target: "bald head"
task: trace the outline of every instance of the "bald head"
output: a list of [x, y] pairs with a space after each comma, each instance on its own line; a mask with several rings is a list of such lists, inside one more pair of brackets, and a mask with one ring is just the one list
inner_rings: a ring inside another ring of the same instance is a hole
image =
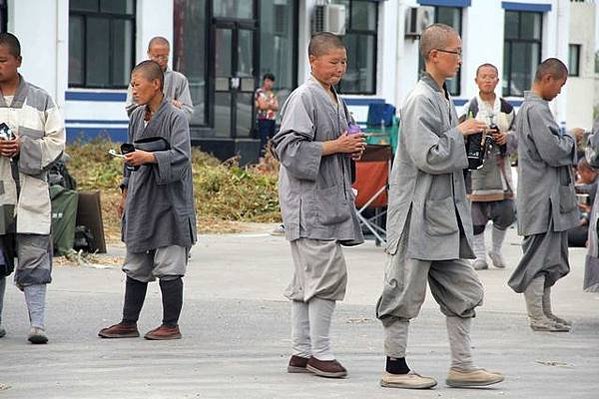
[[308, 48], [308, 52], [309, 56], [318, 57], [328, 53], [332, 50], [337, 49], [345, 49], [345, 46], [342, 40], [337, 36], [329, 32], [321, 32], [312, 36]]
[[164, 46], [170, 49], [170, 45], [169, 41], [165, 38], [160, 36], [156, 36], [151, 39], [148, 44], [148, 52], [150, 52], [153, 46], [157, 45], [160, 46]]
[[425, 28], [422, 33], [420, 39], [420, 53], [425, 60], [428, 60], [431, 51], [435, 49], [445, 49], [454, 37], [460, 37], [456, 30], [449, 26], [444, 24], [436, 23]]
[[162, 91], [164, 84], [164, 74], [159, 64], [154, 61], [150, 60], [146, 60], [141, 62], [134, 67], [131, 73], [131, 75], [138, 73], [142, 75], [146, 79], [150, 81], [156, 80], [156, 79], [160, 81], [160, 87]]
[[567, 78], [568, 74], [568, 70], [566, 66], [563, 62], [556, 58], [548, 58], [541, 63], [538, 67], [535, 76], [535, 82], [540, 82], [544, 76], [549, 75], [556, 79], [560, 79]]

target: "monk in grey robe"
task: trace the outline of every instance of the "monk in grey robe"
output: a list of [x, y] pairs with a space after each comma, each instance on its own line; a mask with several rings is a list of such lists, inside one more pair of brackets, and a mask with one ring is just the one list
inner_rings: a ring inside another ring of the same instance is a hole
[[[182, 73], [169, 69], [168, 63], [170, 48], [170, 44], [167, 39], [158, 36], [151, 39], [148, 45], [147, 54], [149, 59], [158, 63], [163, 71], [164, 75], [164, 82], [163, 93], [165, 97], [170, 103], [184, 112], [188, 120], [191, 120], [194, 111], [187, 78]], [[129, 117], [132, 113], [139, 105], [133, 98], [131, 87], [129, 87], [125, 107]]]
[[[592, 210], [589, 220], [589, 225], [587, 245], [588, 251], [585, 262], [585, 272], [583, 284], [583, 289], [587, 292], [599, 293], [599, 236], [598, 232], [599, 210], [599, 195], [596, 195], [593, 203]], [[599, 117], [594, 122], [592, 134], [588, 139], [586, 154], [586, 158], [590, 166], [599, 170]]]
[[571, 323], [554, 315], [551, 309], [550, 292], [552, 286], [569, 272], [567, 231], [579, 224], [579, 214], [575, 194], [572, 167], [576, 162], [576, 140], [566, 132], [561, 132], [547, 103], [558, 95], [568, 76], [567, 68], [562, 62], [554, 58], [549, 58], [539, 65], [531, 90], [525, 93], [525, 99], [516, 118], [516, 133], [518, 137], [518, 182], [517, 197], [518, 233], [523, 236], [523, 257], [507, 283], [515, 292], [524, 294], [531, 329], [543, 331], [569, 331]]
[[291, 94], [282, 109], [282, 121], [280, 130], [273, 139], [274, 147], [281, 164], [279, 179], [279, 195], [286, 237], [290, 242], [295, 271], [292, 281], [284, 294], [292, 302], [292, 338], [293, 352], [288, 367], [289, 372], [312, 372], [320, 376], [336, 378], [345, 377], [348, 372], [335, 358], [330, 346], [329, 331], [335, 303], [344, 298], [347, 280], [347, 273], [341, 245], [356, 245], [364, 241], [356, 213], [351, 185], [350, 164], [352, 155], [359, 156], [365, 147], [362, 134], [347, 135], [349, 115], [343, 102], [333, 88], [345, 73], [347, 59], [345, 47], [339, 38], [329, 33], [319, 33], [312, 38], [309, 45], [309, 54], [312, 76]]
[[139, 103], [144, 105], [133, 112], [129, 126], [129, 143], [133, 143], [136, 150], [125, 155], [126, 166], [122, 186], [123, 194], [119, 210], [123, 214], [122, 239], [126, 245], [126, 255], [123, 270], [127, 276], [122, 322], [100, 330], [99, 336], [103, 338], [115, 338], [138, 337], [137, 321], [145, 298], [148, 283], [158, 278], [162, 295], [163, 311], [162, 324], [145, 335], [145, 339], [158, 340], [181, 338], [178, 321], [181, 312], [183, 297], [183, 277], [186, 271], [189, 250], [196, 240], [196, 227], [191, 164], [191, 150], [188, 123], [182, 111], [173, 106], [162, 94], [163, 74], [158, 64], [153, 61], [144, 61], [133, 69], [132, 78], [133, 93]]
[[457, 32], [447, 25], [435, 24], [425, 29], [420, 40], [420, 51], [425, 60], [426, 70], [417, 85], [405, 101], [401, 110], [402, 129], [390, 179], [387, 231], [388, 239], [384, 287], [376, 308], [377, 316], [383, 323], [385, 334], [386, 371], [380, 383], [385, 387], [421, 389], [436, 386], [435, 378], [422, 376], [411, 371], [405, 360], [409, 321], [417, 316], [424, 301], [428, 281], [433, 295], [446, 319], [452, 362], [446, 382], [449, 386], [464, 387], [492, 385], [503, 380], [503, 375], [474, 367], [471, 354], [470, 333], [471, 320], [475, 315], [475, 308], [483, 303], [483, 288], [469, 260], [475, 258], [472, 249], [472, 227], [469, 202], [466, 198], [463, 170], [468, 166], [464, 136], [479, 132], [488, 127], [485, 123], [472, 118], [458, 124], [458, 117], [444, 81], [454, 76], [461, 63], [461, 40]]

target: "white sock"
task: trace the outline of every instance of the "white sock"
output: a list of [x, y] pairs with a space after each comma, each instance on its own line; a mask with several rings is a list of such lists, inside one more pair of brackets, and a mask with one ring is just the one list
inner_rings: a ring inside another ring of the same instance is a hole
[[485, 240], [484, 233], [485, 232], [478, 234], [473, 236], [473, 251], [476, 257], [476, 259], [479, 259], [486, 260]]
[[292, 329], [292, 354], [300, 357], [309, 358], [311, 355], [310, 332], [309, 311], [309, 305], [302, 301], [297, 301], [293, 300], [291, 303]]
[[31, 327], [35, 327], [45, 329], [45, 325], [44, 321], [45, 317], [45, 306], [46, 288], [46, 284], [37, 284], [24, 287], [24, 293], [29, 313]]
[[493, 226], [492, 233], [492, 248], [493, 252], [498, 253], [500, 253], [506, 234], [506, 230], [501, 230]]
[[330, 340], [330, 328], [332, 319], [332, 315], [336, 304], [335, 300], [328, 300], [314, 297], [309, 302], [310, 337], [312, 356], [320, 360], [327, 361], [336, 359], [331, 349]]

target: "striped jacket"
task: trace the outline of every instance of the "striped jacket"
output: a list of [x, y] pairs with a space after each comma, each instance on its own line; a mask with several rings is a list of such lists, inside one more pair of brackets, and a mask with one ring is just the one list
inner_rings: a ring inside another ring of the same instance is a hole
[[49, 166], [61, 156], [65, 147], [65, 135], [64, 122], [56, 103], [46, 91], [27, 82], [19, 74], [20, 82], [11, 103], [7, 104], [4, 97], [0, 96], [0, 122], [5, 122], [21, 142], [19, 154], [12, 159], [0, 156], [0, 234], [15, 232], [14, 220], [16, 215], [16, 232], [28, 234], [49, 234], [51, 226], [51, 207], [46, 172]]

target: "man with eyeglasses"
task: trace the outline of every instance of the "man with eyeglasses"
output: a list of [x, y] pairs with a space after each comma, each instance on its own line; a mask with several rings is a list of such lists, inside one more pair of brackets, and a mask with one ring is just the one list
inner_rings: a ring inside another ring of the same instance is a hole
[[[158, 63], [164, 74], [164, 85], [163, 92], [167, 100], [170, 100], [171, 104], [180, 109], [184, 112], [189, 122], [194, 111], [187, 78], [182, 73], [168, 69], [168, 63], [170, 48], [170, 43], [165, 37], [156, 36], [149, 41], [147, 54], [149, 59]], [[127, 91], [126, 110], [129, 117], [132, 113], [139, 105], [133, 99], [131, 86]]]
[[503, 375], [475, 367], [471, 353], [470, 328], [476, 307], [483, 303], [483, 287], [476, 273], [467, 259], [475, 257], [472, 250], [472, 225], [463, 172], [468, 165], [465, 147], [465, 137], [487, 128], [486, 124], [473, 118], [460, 122], [444, 81], [455, 76], [461, 64], [461, 40], [454, 28], [441, 24], [434, 24], [424, 29], [420, 41], [420, 51], [425, 59], [425, 71], [417, 85], [405, 101], [401, 110], [402, 129], [390, 179], [387, 227], [388, 241], [383, 293], [376, 306], [377, 316], [383, 324], [385, 335], [386, 370], [380, 382], [381, 386], [395, 388], [422, 389], [434, 387], [437, 383], [434, 378], [419, 375], [410, 369], [405, 358], [410, 320], [417, 316], [424, 301], [428, 282], [432, 293], [446, 319], [451, 355], [451, 364], [445, 384], [454, 387], [470, 387], [491, 385], [503, 381]]

